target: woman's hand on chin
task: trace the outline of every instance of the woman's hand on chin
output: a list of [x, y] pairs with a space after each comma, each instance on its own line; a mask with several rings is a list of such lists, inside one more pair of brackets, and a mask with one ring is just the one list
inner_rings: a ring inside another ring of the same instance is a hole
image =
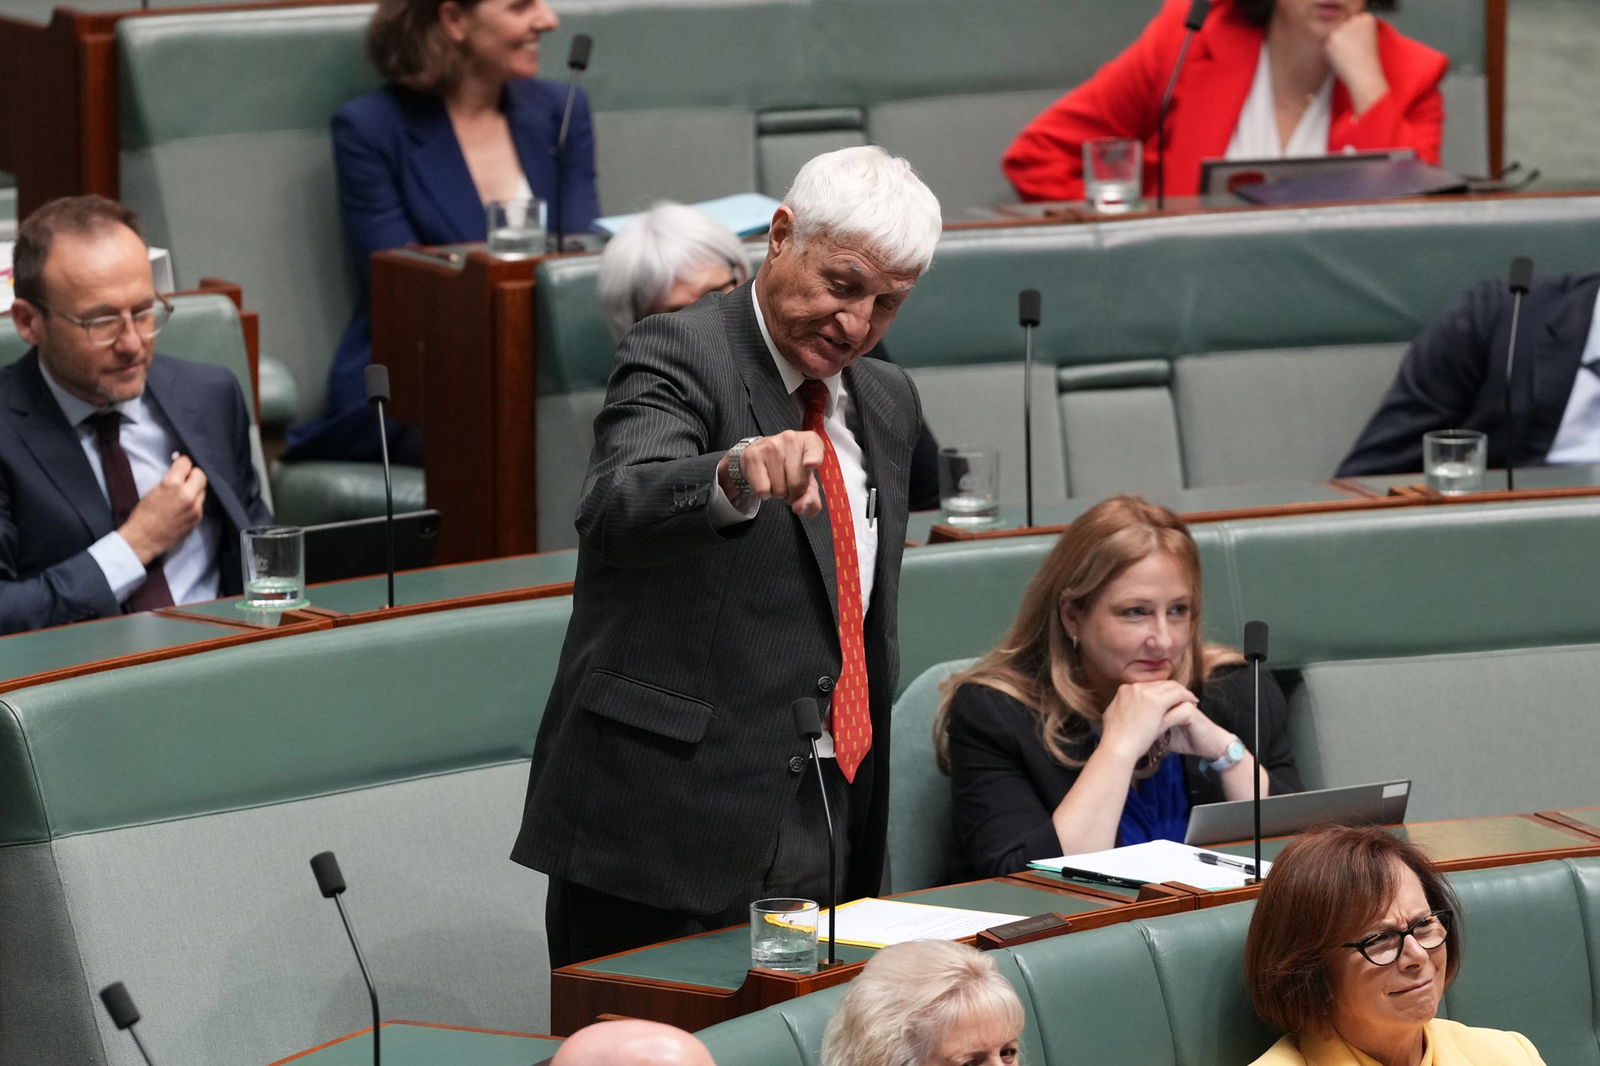
[[1172, 728], [1174, 720], [1187, 720], [1188, 713], [1204, 718], [1197, 709], [1195, 694], [1176, 680], [1124, 683], [1103, 713], [1101, 747], [1108, 747], [1129, 759], [1136, 760], [1148, 752], [1158, 737]]
[[1353, 113], [1358, 117], [1389, 92], [1389, 88], [1378, 54], [1377, 20], [1370, 12], [1362, 11], [1351, 16], [1330, 31], [1325, 43], [1326, 54], [1336, 76], [1351, 95]]

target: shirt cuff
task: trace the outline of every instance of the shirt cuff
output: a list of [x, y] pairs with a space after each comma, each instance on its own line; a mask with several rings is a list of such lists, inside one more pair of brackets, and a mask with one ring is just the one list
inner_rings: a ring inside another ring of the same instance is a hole
[[718, 483], [714, 482], [708, 503], [709, 519], [713, 529], [722, 529], [754, 518], [759, 508], [761, 500], [752, 494], [742, 494], [737, 503], [729, 498]]
[[114, 531], [101, 538], [89, 547], [88, 551], [99, 567], [116, 601], [121, 604], [146, 577], [146, 570], [134, 551], [120, 534]]

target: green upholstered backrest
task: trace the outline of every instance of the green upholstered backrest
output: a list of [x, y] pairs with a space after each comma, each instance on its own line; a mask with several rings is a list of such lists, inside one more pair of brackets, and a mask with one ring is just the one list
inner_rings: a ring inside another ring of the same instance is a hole
[[1440, 1013], [1467, 1024], [1519, 1031], [1533, 1042], [1545, 1062], [1589, 1066], [1600, 1062], [1600, 924], [1600, 859], [1585, 859], [1459, 872], [1449, 877], [1462, 905], [1461, 918], [1465, 947], [1459, 976], [1446, 993]]
[[957, 859], [960, 851], [951, 816], [951, 793], [948, 779], [937, 771], [933, 727], [942, 698], [941, 681], [975, 660], [963, 659], [930, 667], [908, 683], [893, 706], [890, 805], [894, 813], [888, 828], [888, 892], [902, 892], [954, 883], [962, 879]]
[[19, 934], [0, 941], [0, 972], [29, 974], [29, 981], [0, 982], [0, 1060], [124, 1062], [123, 1037], [102, 1021], [91, 992], [113, 980], [126, 980], [149, 1019], [165, 1018], [160, 1045], [173, 1061], [270, 1062], [361, 1027], [365, 1004], [333, 912], [317, 894], [305, 862], [321, 849], [338, 853], [386, 1009], [396, 1015], [521, 1032], [548, 1032], [546, 960], [541, 915], [544, 878], [507, 861], [526, 785], [526, 764], [570, 613], [570, 599], [557, 597], [404, 617], [242, 645], [13, 691], [0, 698], [0, 923]]
[[356, 4], [180, 14], [124, 19], [117, 23], [121, 137], [121, 198], [141, 216], [151, 243], [170, 249], [180, 285], [193, 285], [202, 275], [223, 277], [241, 285], [261, 317], [262, 351], [290, 368], [307, 411], [320, 410], [329, 360], [354, 303], [351, 268], [338, 215], [328, 125], [335, 108], [379, 82], [362, 55], [362, 35], [373, 7]]

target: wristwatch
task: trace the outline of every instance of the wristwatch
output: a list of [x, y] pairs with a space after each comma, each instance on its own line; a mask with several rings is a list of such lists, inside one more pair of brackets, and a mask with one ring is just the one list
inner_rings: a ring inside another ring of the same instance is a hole
[[1247, 750], [1240, 739], [1236, 735], [1231, 737], [1231, 741], [1221, 756], [1216, 759], [1205, 764], [1208, 770], [1218, 773], [1224, 772], [1239, 763], [1247, 755]]
[[728, 472], [730, 480], [741, 497], [751, 494], [752, 490], [742, 471], [741, 458], [744, 451], [749, 445], [761, 437], [751, 436], [738, 441], [728, 450]]

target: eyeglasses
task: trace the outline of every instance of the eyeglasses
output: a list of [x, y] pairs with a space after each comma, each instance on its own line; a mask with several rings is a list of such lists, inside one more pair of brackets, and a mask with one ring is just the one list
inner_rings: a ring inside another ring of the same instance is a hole
[[128, 312], [86, 319], [49, 308], [41, 303], [36, 305], [47, 314], [54, 314], [84, 329], [91, 344], [97, 347], [109, 347], [115, 344], [123, 334], [130, 319], [135, 332], [144, 339], [153, 339], [165, 325], [172, 311], [171, 304], [158, 295], [155, 303], [148, 307]]
[[1420, 948], [1430, 951], [1442, 945], [1447, 938], [1450, 910], [1438, 910], [1415, 920], [1403, 930], [1389, 930], [1373, 934], [1355, 942], [1343, 944], [1343, 947], [1355, 949], [1369, 962], [1378, 966], [1386, 966], [1395, 962], [1401, 954], [1404, 940], [1408, 936], [1412, 937]]

